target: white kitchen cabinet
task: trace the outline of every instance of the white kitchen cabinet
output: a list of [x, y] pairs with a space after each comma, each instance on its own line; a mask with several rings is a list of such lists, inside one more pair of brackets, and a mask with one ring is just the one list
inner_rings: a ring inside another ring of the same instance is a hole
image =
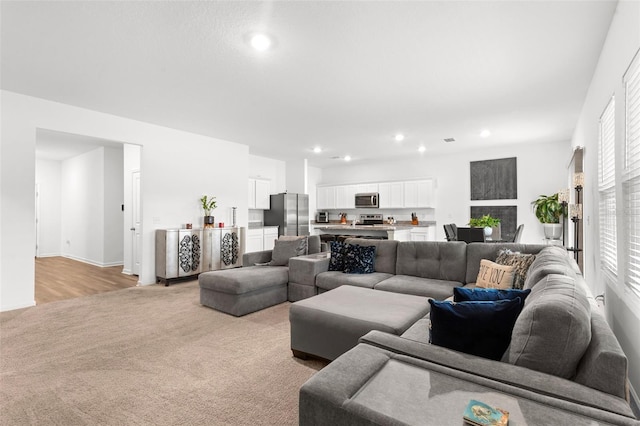
[[264, 227], [263, 230], [263, 250], [273, 250], [274, 246], [275, 246], [275, 242], [278, 238], [278, 227]]
[[404, 208], [404, 182], [385, 182], [378, 184], [379, 196], [379, 202], [380, 208]]
[[357, 186], [355, 185], [341, 185], [336, 187], [336, 208], [341, 209], [351, 209], [355, 208], [355, 197]]
[[319, 210], [332, 209], [336, 209], [336, 186], [321, 186], [317, 188], [317, 207]]
[[263, 228], [257, 228], [255, 229], [248, 229], [246, 235], [247, 235], [246, 242], [246, 253], [253, 252], [262, 251], [264, 245]]
[[411, 241], [435, 241], [435, 226], [425, 226], [421, 227], [415, 227], [411, 229]]
[[248, 182], [248, 208], [254, 209], [270, 210], [270, 181], [268, 180], [250, 178]]
[[408, 181], [404, 182], [404, 208], [421, 208], [434, 207], [433, 198], [433, 180], [420, 180], [418, 181]]

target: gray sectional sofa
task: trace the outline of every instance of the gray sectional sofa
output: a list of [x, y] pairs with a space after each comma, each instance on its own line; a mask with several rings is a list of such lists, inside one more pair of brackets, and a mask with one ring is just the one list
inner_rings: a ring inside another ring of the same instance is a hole
[[[301, 425], [347, 424], [354, 425], [386, 425], [409, 424], [433, 425], [462, 424], [462, 413], [469, 400], [474, 399], [508, 410], [512, 424], [593, 424], [640, 425], [630, 409], [627, 383], [627, 360], [610, 328], [601, 313], [574, 261], [563, 248], [530, 245], [446, 242], [404, 242], [361, 240], [354, 239], [346, 242], [378, 245], [374, 274], [350, 275], [328, 270], [328, 259], [291, 259], [289, 280], [302, 294], [322, 293], [346, 284], [366, 288], [371, 292], [405, 293], [420, 298], [445, 299], [451, 295], [455, 286], [474, 286], [481, 259], [495, 260], [499, 250], [508, 247], [514, 251], [536, 254], [536, 259], [529, 269], [524, 288], [531, 289], [513, 329], [510, 345], [500, 360], [492, 360], [429, 344], [429, 313], [421, 317], [407, 329], [395, 335], [393, 330], [372, 331], [360, 337], [356, 346], [340, 355], [300, 388], [299, 412]], [[308, 314], [305, 321], [326, 320], [322, 315]], [[342, 328], [349, 327], [350, 318], [342, 316]], [[296, 311], [294, 302], [291, 309], [292, 319]], [[333, 345], [332, 339], [324, 339], [327, 345]], [[292, 349], [295, 344], [292, 324]]]

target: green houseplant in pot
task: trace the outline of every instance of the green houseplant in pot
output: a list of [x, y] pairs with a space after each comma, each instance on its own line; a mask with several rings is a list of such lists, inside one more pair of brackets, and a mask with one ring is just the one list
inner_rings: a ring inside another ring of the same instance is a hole
[[543, 226], [545, 238], [557, 240], [561, 238], [563, 230], [560, 221], [561, 217], [566, 214], [566, 206], [558, 201], [558, 193], [550, 195], [541, 195], [531, 203], [533, 207], [535, 215]]
[[470, 218], [469, 226], [473, 227], [477, 227], [484, 228], [484, 233], [487, 238], [491, 236], [493, 232], [493, 228], [499, 225], [501, 221], [500, 219], [492, 217], [492, 216], [488, 214], [478, 218]]
[[214, 216], [211, 215], [212, 211], [216, 208], [216, 201], [214, 196], [210, 197], [205, 195], [200, 198], [201, 205], [205, 213], [204, 220], [204, 227], [207, 228], [214, 227], [215, 220]]

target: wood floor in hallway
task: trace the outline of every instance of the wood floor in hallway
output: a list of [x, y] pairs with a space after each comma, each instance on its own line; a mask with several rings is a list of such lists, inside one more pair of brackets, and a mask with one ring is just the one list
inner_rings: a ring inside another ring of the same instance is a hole
[[35, 299], [37, 305], [50, 302], [106, 292], [136, 286], [138, 277], [122, 273], [122, 266], [106, 267], [100, 267], [63, 257], [46, 257], [35, 259]]

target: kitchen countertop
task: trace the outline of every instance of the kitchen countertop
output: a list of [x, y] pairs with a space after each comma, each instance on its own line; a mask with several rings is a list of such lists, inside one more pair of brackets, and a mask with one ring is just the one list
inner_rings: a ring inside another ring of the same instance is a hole
[[383, 231], [404, 230], [419, 227], [427, 227], [436, 225], [436, 221], [422, 221], [417, 225], [413, 225], [409, 222], [398, 222], [393, 225], [388, 224], [370, 225], [357, 225], [334, 223], [333, 222], [327, 223], [312, 223], [312, 226], [316, 229], [332, 229], [336, 230], [359, 229], [378, 230]]

